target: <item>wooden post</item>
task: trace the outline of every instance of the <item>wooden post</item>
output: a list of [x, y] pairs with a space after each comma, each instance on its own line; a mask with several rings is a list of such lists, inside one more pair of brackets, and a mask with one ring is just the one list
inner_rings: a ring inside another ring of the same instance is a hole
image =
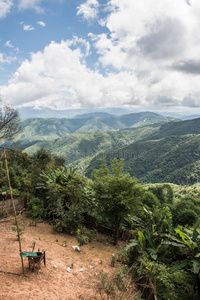
[[2, 149], [4, 149], [4, 153], [5, 163], [7, 175], [8, 183], [10, 191], [11, 198], [12, 202], [13, 208], [15, 219], [17, 230], [18, 237], [19, 243], [19, 248], [21, 259], [23, 275], [25, 275], [24, 270], [23, 259], [22, 255], [21, 238], [20, 236], [18, 223], [17, 219], [15, 206], [13, 198], [11, 185], [10, 183], [8, 167], [7, 163], [6, 152], [5, 147]]

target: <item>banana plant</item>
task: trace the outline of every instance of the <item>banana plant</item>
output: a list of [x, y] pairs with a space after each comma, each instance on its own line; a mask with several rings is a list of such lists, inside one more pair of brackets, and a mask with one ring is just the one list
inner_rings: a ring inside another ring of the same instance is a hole
[[136, 248], [137, 252], [138, 255], [142, 255], [145, 252], [149, 255], [152, 260], [157, 260], [159, 251], [162, 245], [163, 238], [157, 230], [154, 220], [152, 212], [144, 207], [143, 206], [143, 211], [146, 216], [147, 222], [147, 224], [142, 224], [144, 228], [143, 232], [139, 230], [137, 233], [139, 238], [131, 240], [129, 244], [123, 249], [127, 251], [134, 247]]
[[200, 294], [200, 220], [199, 218], [197, 222], [195, 225], [193, 230], [190, 230], [186, 228], [182, 229], [184, 230], [176, 229], [175, 231], [178, 236], [168, 235], [169, 240], [168, 241], [164, 241], [163, 244], [167, 245], [171, 245], [175, 247], [182, 248], [183, 258], [174, 265], [171, 269], [172, 273], [179, 270], [188, 267], [193, 274], [195, 274], [196, 279], [195, 284], [197, 285], [198, 291], [199, 296]]

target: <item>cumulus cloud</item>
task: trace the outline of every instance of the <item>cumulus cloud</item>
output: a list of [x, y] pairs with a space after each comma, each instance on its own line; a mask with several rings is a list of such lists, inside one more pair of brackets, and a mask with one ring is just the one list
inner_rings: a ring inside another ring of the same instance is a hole
[[27, 24], [24, 24], [23, 22], [19, 22], [21, 23], [19, 24], [23, 26], [23, 30], [26, 31], [31, 31], [36, 29], [32, 26]]
[[6, 41], [5, 45], [10, 48], [13, 48], [13, 46], [9, 40], [7, 41]]
[[89, 20], [97, 18], [98, 12], [99, 2], [96, 0], [87, 0], [87, 1], [79, 6], [78, 7], [77, 15], [82, 15], [84, 19]]
[[6, 64], [4, 63], [9, 64], [16, 60], [17, 58], [13, 56], [13, 57], [5, 55], [5, 54], [0, 52], [0, 63], [2, 64]]
[[16, 8], [22, 10], [30, 9], [34, 10], [38, 13], [43, 13], [44, 11], [41, 4], [44, 0], [6, 0], [0, 0], [0, 19], [2, 19], [6, 17], [11, 11], [11, 9]]
[[43, 27], [47, 26], [46, 25], [43, 21], [38, 21], [37, 24]]
[[10, 101], [17, 106], [30, 105], [37, 106], [50, 107], [60, 109], [71, 107], [102, 106], [111, 106], [131, 102], [132, 100], [137, 103], [142, 96], [139, 88], [133, 89], [133, 80], [135, 80], [134, 84], [138, 86], [137, 78], [134, 79], [134, 75], [126, 72], [118, 74], [111, 73], [105, 78], [99, 72], [89, 69], [82, 61], [87, 53], [79, 48], [71, 49], [71, 41], [63, 41], [60, 43], [53, 42], [49, 45], [45, 47], [44, 51], [35, 53], [31, 55], [31, 59], [24, 61], [10, 81], [8, 86], [2, 86], [0, 90], [2, 95], [6, 101]]
[[42, 13], [43, 12], [43, 8], [41, 6], [41, 2], [42, 4], [43, 0], [18, 0], [18, 8], [21, 9], [32, 9], [39, 13]]
[[[71, 107], [136, 105], [143, 106], [199, 106], [200, 89], [199, 85], [200, 65], [199, 55], [200, 51], [200, 40], [198, 32], [200, 25], [200, 1], [168, 0], [142, 0], [138, 1], [128, 0], [108, 0], [104, 12], [104, 18], [98, 21], [101, 25], [101, 34], [89, 33], [87, 40], [76, 36], [71, 40], [63, 41], [59, 43], [52, 42], [41, 51], [32, 54], [30, 59], [24, 61], [15, 73], [7, 86], [1, 86], [0, 91], [7, 101], [11, 101], [14, 105], [23, 106], [28, 105], [37, 107], [41, 106], [61, 109]], [[100, 8], [98, 0], [88, 0], [79, 6], [77, 14], [88, 20], [99, 17], [98, 10]], [[87, 64], [87, 59], [94, 49], [98, 62], [95, 70]], [[32, 4], [39, 5], [41, 1], [32, 1]], [[24, 0], [24, 4], [29, 2]]]
[[10, 14], [11, 9], [14, 4], [12, 0], [1, 0], [0, 3], [0, 19], [4, 18], [6, 17], [9, 12]]
[[193, 74], [200, 75], [200, 60], [190, 60], [188, 61], [182, 61], [178, 62], [173, 65], [173, 69], [186, 73]]
[[[139, 86], [145, 93], [145, 101], [151, 104], [172, 105], [181, 105], [185, 96], [191, 94], [194, 96], [198, 94], [198, 80], [193, 75], [199, 75], [199, 62], [200, 40], [198, 36], [200, 6], [200, 2], [176, 0], [178, 1], [163, 0], [161, 1], [151, 0], [147, 1], [143, 0], [138, 1], [126, 0], [111, 0], [107, 3], [109, 7], [107, 17], [102, 20], [100, 24], [108, 29], [110, 34], [106, 33], [96, 35], [91, 33], [89, 36], [94, 45], [99, 56], [99, 61], [104, 68], [113, 67], [118, 72], [131, 71], [140, 83]], [[141, 100], [141, 104], [145, 102]]]

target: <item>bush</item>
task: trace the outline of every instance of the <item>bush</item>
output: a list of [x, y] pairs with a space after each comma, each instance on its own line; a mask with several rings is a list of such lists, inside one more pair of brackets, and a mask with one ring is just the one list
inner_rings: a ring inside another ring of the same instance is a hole
[[82, 226], [84, 219], [83, 214], [79, 206], [78, 205], [76, 206], [71, 206], [67, 209], [69, 210], [64, 210], [61, 208], [62, 210], [58, 212], [57, 213], [57, 217], [55, 221], [54, 229], [57, 231], [61, 232], [65, 231], [64, 232], [72, 233], [70, 232], [76, 232], [78, 228], [79, 228]]
[[88, 243], [89, 239], [87, 235], [86, 234], [86, 229], [87, 228], [83, 227], [82, 228], [77, 230], [76, 235], [77, 233], [76, 237], [78, 241], [79, 245], [79, 246], [86, 245]]
[[152, 192], [148, 191], [147, 190], [144, 194], [143, 204], [146, 204], [149, 208], [153, 208], [153, 206], [159, 206], [160, 204], [159, 200], [158, 199]]
[[198, 219], [198, 214], [197, 216], [196, 212], [191, 209], [186, 209], [184, 210], [179, 213], [177, 219], [176, 217], [176, 222], [180, 225], [184, 226], [187, 225], [192, 226], [196, 223]]
[[142, 296], [146, 299], [150, 299], [156, 295], [159, 300], [172, 300], [176, 299], [175, 285], [173, 283], [171, 279], [171, 275], [169, 269], [165, 264], [153, 261], [152, 261], [144, 254], [138, 258], [136, 262], [133, 266], [134, 276], [138, 285], [142, 292]]
[[35, 220], [41, 220], [43, 217], [44, 210], [43, 207], [43, 201], [36, 197], [31, 196], [30, 202], [28, 204], [28, 212], [30, 217]]
[[192, 197], [183, 197], [185, 198], [181, 198], [174, 206], [172, 212], [173, 218], [173, 222], [174, 226], [181, 225], [185, 226], [187, 224], [192, 226], [197, 220], [200, 215], [199, 200], [197, 200]]

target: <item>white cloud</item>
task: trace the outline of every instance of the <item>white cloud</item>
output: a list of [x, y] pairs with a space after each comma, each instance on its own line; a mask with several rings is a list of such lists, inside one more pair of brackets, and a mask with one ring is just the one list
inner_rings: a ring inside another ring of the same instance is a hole
[[40, 4], [44, 1], [42, 0], [18, 0], [18, 5], [19, 9], [23, 9], [21, 10], [28, 9], [32, 9], [39, 13], [42, 13], [43, 11], [43, 9]]
[[13, 48], [13, 46], [9, 40], [7, 41], [6, 41], [5, 45], [10, 48]]
[[[198, 34], [200, 26], [200, 1], [168, 0], [142, 0], [138, 1], [130, 0], [110, 0], [105, 8], [107, 16], [103, 20], [99, 20], [104, 33], [98, 34], [90, 33], [87, 40], [75, 36], [72, 40], [63, 41], [59, 43], [51, 42], [43, 51], [31, 54], [30, 60], [25, 60], [9, 82], [8, 86], [2, 86], [0, 90], [6, 101], [10, 101], [14, 105], [23, 106], [27, 105], [40, 106], [62, 109], [69, 107], [104, 106], [118, 106], [123, 105], [152, 106], [200, 106], [199, 100], [200, 92], [199, 80], [200, 72], [200, 39]], [[99, 3], [95, 0], [88, 0], [79, 6], [77, 14], [83, 16], [86, 20], [98, 16]], [[95, 71], [86, 64], [88, 56], [95, 49], [98, 56], [98, 63]], [[5, 57], [1, 55], [0, 60], [6, 61]], [[39, 5], [39, 1], [33, 1], [32, 3]], [[29, 2], [23, 1], [24, 4]]]
[[13, 56], [13, 57], [5, 55], [5, 54], [0, 52], [0, 63], [2, 64], [6, 64], [4, 63], [9, 64], [16, 60], [17, 58]]
[[37, 24], [43, 27], [47, 26], [46, 25], [43, 21], [38, 21]]
[[93, 19], [97, 18], [98, 12], [99, 2], [96, 0], [87, 0], [87, 1], [79, 6], [78, 7], [77, 15], [82, 15], [84, 19], [90, 20]]
[[31, 31], [36, 29], [33, 27], [34, 26], [23, 24], [23, 23], [22, 21], [20, 24], [23, 25], [23, 30], [26, 31]]
[[[132, 102], [133, 97], [135, 97], [133, 101], [138, 102], [138, 99], [143, 96], [138, 88], [133, 91], [133, 83], [138, 86], [138, 81], [133, 74], [126, 72], [118, 74], [111, 73], [105, 78], [98, 72], [90, 70], [83, 62], [86, 53], [79, 48], [74, 49], [70, 49], [71, 41], [62, 41], [60, 44], [53, 42], [45, 48], [43, 52], [38, 52], [31, 55], [31, 60], [25, 60], [14, 75], [7, 86], [1, 86], [1, 94], [5, 100], [17, 106], [29, 105], [49, 107], [60, 109], [71, 107], [100, 106], [110, 106]], [[81, 42], [76, 40], [77, 44]]]
[[0, 0], [0, 19], [4, 18], [6, 17], [9, 12], [10, 14], [11, 9], [13, 5], [13, 1], [11, 0]]
[[[200, 2], [177, 0], [178, 1], [164, 0], [159, 1], [153, 0], [146, 1], [144, 0], [137, 1], [129, 0], [110, 0], [108, 4], [108, 12], [107, 17], [100, 21], [101, 25], [107, 27], [109, 34], [89, 35], [99, 55], [99, 61], [105, 69], [112, 67], [118, 72], [131, 71], [137, 79], [141, 88], [145, 95], [146, 102], [152, 104], [160, 101], [161, 105], [175, 104], [180, 105], [187, 95], [197, 97], [199, 91], [198, 82], [200, 71], [199, 52], [200, 54], [200, 40], [198, 34], [198, 29], [200, 25]], [[199, 103], [197, 99], [195, 103]], [[141, 104], [144, 103], [141, 99]]]

